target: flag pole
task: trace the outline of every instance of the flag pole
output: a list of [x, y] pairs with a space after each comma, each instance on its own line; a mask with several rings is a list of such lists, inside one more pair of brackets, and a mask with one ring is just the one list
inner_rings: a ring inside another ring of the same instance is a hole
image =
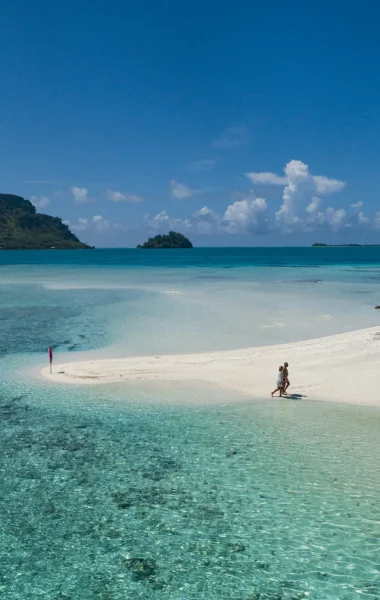
[[52, 374], [52, 370], [53, 354], [53, 350], [51, 346], [49, 346], [48, 349], [49, 358], [50, 370], [50, 374]]

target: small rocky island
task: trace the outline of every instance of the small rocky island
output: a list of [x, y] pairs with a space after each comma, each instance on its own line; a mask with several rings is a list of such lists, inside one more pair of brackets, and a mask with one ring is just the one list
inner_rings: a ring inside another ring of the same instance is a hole
[[158, 235], [153, 238], [149, 238], [148, 241], [141, 245], [136, 246], [139, 249], [170, 249], [189, 248], [193, 248], [193, 246], [189, 239], [182, 234], [174, 231], [170, 231], [167, 235]]
[[60, 218], [37, 213], [33, 204], [28, 200], [16, 195], [10, 194], [0, 194], [0, 250], [13, 249], [90, 249], [91, 247], [83, 243], [72, 233], [67, 225], [63, 223]]

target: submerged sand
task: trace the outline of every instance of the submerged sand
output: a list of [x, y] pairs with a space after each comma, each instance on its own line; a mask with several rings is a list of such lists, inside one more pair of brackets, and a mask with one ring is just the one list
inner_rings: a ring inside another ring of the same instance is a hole
[[278, 366], [285, 361], [289, 362], [290, 393], [313, 399], [376, 406], [380, 406], [380, 392], [377, 383], [380, 361], [380, 326], [312, 340], [279, 345], [255, 347], [233, 351], [214, 352], [198, 354], [147, 356], [113, 359], [92, 360], [55, 365], [51, 375], [48, 367], [41, 370], [42, 375], [51, 380], [64, 383], [103, 384], [119, 382], [170, 381], [187, 381], [200, 380], [261, 398], [269, 396], [276, 386]]

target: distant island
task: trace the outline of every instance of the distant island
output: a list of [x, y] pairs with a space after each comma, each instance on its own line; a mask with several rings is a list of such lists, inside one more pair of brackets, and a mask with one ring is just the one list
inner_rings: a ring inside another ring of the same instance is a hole
[[352, 243], [348, 244], [334, 244], [318, 243], [314, 243], [313, 242], [312, 247], [379, 247], [380, 245], [380, 244], [356, 244]]
[[184, 236], [183, 234], [171, 231], [166, 235], [158, 235], [153, 238], [149, 238], [148, 241], [141, 245], [136, 246], [139, 249], [170, 249], [189, 248], [193, 248], [193, 246], [189, 239]]
[[0, 194], [0, 249], [4, 250], [11, 249], [90, 249], [91, 247], [83, 243], [72, 233], [67, 225], [63, 223], [60, 218], [37, 213], [33, 204], [28, 200], [16, 195], [10, 194]]

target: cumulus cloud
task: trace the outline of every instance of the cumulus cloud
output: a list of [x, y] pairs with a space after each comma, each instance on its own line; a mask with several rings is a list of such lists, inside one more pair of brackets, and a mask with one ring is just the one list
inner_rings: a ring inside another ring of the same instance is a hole
[[240, 126], [236, 127], [232, 127], [228, 129], [217, 139], [212, 143], [212, 148], [220, 150], [227, 150], [241, 145], [246, 142], [249, 138], [250, 133], [248, 129], [244, 126]]
[[109, 221], [104, 219], [102, 215], [95, 215], [92, 219], [92, 223], [91, 223], [94, 229], [99, 232], [103, 232], [108, 230], [112, 228], [115, 224]]
[[[308, 165], [299, 160], [291, 160], [286, 166], [284, 170], [287, 183], [283, 191], [283, 203], [279, 210], [275, 215], [277, 223], [286, 230], [294, 230], [302, 228], [303, 222], [302, 216], [305, 211], [309, 214], [318, 209], [320, 202], [316, 202], [314, 194], [325, 194], [337, 192], [343, 188], [345, 183], [335, 179], [331, 179], [324, 176], [314, 176], [310, 173]], [[325, 218], [329, 223], [329, 218]]]
[[287, 231], [302, 230], [305, 226], [308, 230], [314, 225], [319, 226], [323, 223], [327, 223], [333, 228], [337, 228], [342, 218], [340, 211], [333, 219], [331, 212], [328, 217], [320, 209], [322, 200], [320, 196], [336, 193], [344, 188], [345, 182], [322, 175], [313, 175], [310, 171], [308, 165], [298, 160], [290, 160], [285, 167], [283, 176], [270, 172], [249, 172], [244, 175], [254, 184], [266, 184], [284, 186], [282, 197], [282, 205], [275, 215], [276, 225]]
[[169, 216], [165, 210], [163, 210], [151, 219], [147, 215], [145, 220], [149, 225], [155, 229], [163, 230], [170, 229], [175, 227], [180, 228], [185, 228], [187, 229], [191, 227], [190, 219], [182, 219]]
[[183, 199], [188, 198], [194, 196], [197, 192], [197, 191], [193, 189], [182, 183], [181, 183], [174, 179], [170, 180], [171, 193], [174, 198], [181, 199]]
[[380, 212], [376, 212], [374, 216], [373, 225], [374, 228], [376, 229], [380, 229]]
[[228, 206], [222, 218], [222, 227], [229, 233], [262, 233], [269, 230], [269, 220], [267, 214], [267, 203], [265, 199], [249, 197], [244, 199], [236, 201]]
[[[121, 224], [117, 223], [104, 219], [102, 215], [94, 215], [93, 217], [85, 218], [78, 218], [77, 222], [72, 224], [71, 227], [74, 230], [81, 231], [90, 230], [95, 231], [100, 233], [114, 229], [118, 229], [120, 230], [125, 229]], [[66, 224], [70, 224], [67, 220]]]
[[345, 186], [345, 182], [335, 179], [330, 178], [323, 176], [311, 176], [314, 182], [315, 188], [317, 193], [322, 194], [328, 194], [337, 192], [341, 190]]
[[287, 184], [287, 178], [284, 176], [280, 176], [274, 173], [268, 172], [249, 172], [244, 174], [248, 177], [253, 183], [258, 184], [285, 185]]
[[326, 210], [325, 215], [326, 221], [329, 225], [331, 229], [335, 232], [341, 229], [345, 226], [346, 222], [347, 215], [345, 209], [335, 209], [332, 207], [330, 207]]
[[137, 203], [144, 202], [144, 198], [138, 195], [134, 194], [128, 194], [115, 190], [108, 190], [107, 189], [106, 194], [107, 199], [111, 201], [116, 203], [120, 202], [124, 202]]
[[82, 218], [78, 218], [78, 220], [77, 222], [72, 224], [71, 227], [74, 230], [82, 231], [88, 228], [89, 219]]
[[81, 204], [83, 204], [89, 202], [88, 192], [88, 188], [72, 186], [71, 188], [71, 192], [74, 197], [76, 203]]
[[[342, 181], [322, 175], [313, 175], [305, 162], [294, 160], [287, 162], [282, 176], [269, 172], [251, 172], [245, 174], [252, 183], [283, 186], [281, 207], [276, 211], [269, 211], [267, 201], [261, 197], [256, 197], [251, 193], [234, 200], [219, 215], [206, 205], [185, 219], [172, 217], [165, 211], [160, 212], [152, 220], [147, 217], [146, 222], [156, 229], [181, 228], [190, 229], [197, 233], [226, 232], [233, 234], [252, 234], [267, 233], [276, 229], [283, 232], [342, 231], [355, 227], [360, 228], [371, 226], [380, 229], [380, 211], [371, 221], [360, 209], [364, 203], [360, 202], [350, 205], [355, 212], [349, 212], [344, 208], [328, 205], [327, 209], [323, 207], [323, 196], [339, 192], [346, 184]], [[171, 185], [178, 197], [189, 197], [190, 193], [200, 193], [200, 190], [192, 190], [172, 179]]]
[[185, 169], [188, 171], [207, 171], [212, 169], [218, 161], [218, 159], [204, 159], [202, 160], [196, 161], [189, 163], [185, 165]]
[[311, 200], [310, 204], [308, 204], [306, 208], [306, 212], [312, 215], [318, 212], [319, 209], [322, 201], [321, 200], [319, 197], [313, 197]]
[[[170, 219], [170, 218], [166, 211], [164, 210], [163, 210], [154, 217], [150, 223], [154, 226], [156, 225], [158, 226], [164, 223], [164, 224], [169, 223]], [[147, 215], [146, 220], [150, 219]]]
[[208, 207], [204, 205], [204, 207], [194, 213], [190, 221], [192, 225], [198, 233], [209, 233], [219, 228], [220, 218], [218, 214]]
[[254, 184], [267, 184], [276, 185], [295, 186], [307, 183], [317, 194], [325, 195], [340, 191], [345, 186], [345, 182], [324, 176], [311, 174], [307, 165], [301, 161], [293, 160], [286, 164], [284, 171], [285, 175], [281, 176], [271, 172], [249, 172], [245, 174]]
[[164, 210], [151, 218], [146, 214], [145, 221], [150, 227], [164, 232], [174, 228], [181, 230], [192, 230], [197, 233], [204, 234], [219, 230], [220, 216], [205, 205], [204, 207], [194, 212], [192, 215], [187, 218], [183, 219], [171, 216]]
[[[145, 221], [149, 226], [161, 232], [165, 232], [171, 229], [186, 230], [199, 234], [226, 233], [238, 235], [247, 234], [264, 234], [273, 231], [277, 228], [283, 229], [276, 219], [276, 214], [269, 214], [268, 205], [264, 198], [257, 198], [251, 194], [233, 202], [228, 205], [224, 213], [218, 214], [206, 205], [186, 218], [179, 218], [171, 216], [164, 210], [151, 219], [147, 214]], [[370, 226], [370, 219], [361, 211], [355, 215], [348, 215], [346, 210], [342, 208], [335, 208], [331, 206], [326, 209], [322, 209], [322, 199], [314, 195], [302, 215], [293, 214], [290, 224], [289, 231], [311, 232], [316, 231], [328, 231], [337, 232], [352, 228], [363, 228]], [[373, 227], [380, 229], [380, 211], [372, 222]]]
[[32, 196], [31, 195], [30, 200], [35, 207], [38, 208], [42, 208], [47, 207], [50, 203], [50, 199], [46, 196]]

